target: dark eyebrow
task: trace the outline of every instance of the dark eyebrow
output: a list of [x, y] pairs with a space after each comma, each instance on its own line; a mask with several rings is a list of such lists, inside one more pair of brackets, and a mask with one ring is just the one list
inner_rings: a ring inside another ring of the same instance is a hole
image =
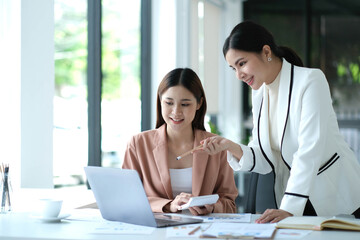
[[242, 56], [240, 59], [239, 57], [239, 59], [235, 61], [235, 65], [237, 65], [240, 61], [244, 59]]
[[[181, 101], [191, 101], [191, 99], [181, 99]], [[173, 98], [167, 97], [165, 98], [168, 100], [173, 100]]]

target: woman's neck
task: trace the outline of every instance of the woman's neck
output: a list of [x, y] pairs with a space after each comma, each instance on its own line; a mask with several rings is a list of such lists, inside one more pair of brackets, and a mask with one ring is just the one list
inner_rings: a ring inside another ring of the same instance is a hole
[[280, 72], [282, 68], [282, 61], [281, 59], [276, 57], [277, 58], [274, 58], [270, 67], [270, 72], [269, 79], [272, 79], [268, 82], [266, 82], [267, 85], [273, 83], [276, 78]]
[[167, 129], [167, 134], [168, 142], [174, 144], [179, 144], [181, 145], [185, 143], [186, 144], [193, 143], [194, 139], [194, 132], [191, 126], [188, 129], [180, 131], [174, 131], [168, 128]]

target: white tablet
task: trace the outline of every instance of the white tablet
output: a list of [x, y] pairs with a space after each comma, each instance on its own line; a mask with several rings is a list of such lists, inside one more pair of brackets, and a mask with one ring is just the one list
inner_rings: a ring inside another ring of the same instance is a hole
[[180, 206], [179, 205], [179, 210], [182, 210], [190, 208], [188, 207], [199, 206], [203, 206], [206, 204], [212, 204], [216, 203], [219, 198], [219, 195], [217, 194], [213, 194], [211, 195], [207, 195], [195, 197], [191, 197], [189, 201], [187, 203]]

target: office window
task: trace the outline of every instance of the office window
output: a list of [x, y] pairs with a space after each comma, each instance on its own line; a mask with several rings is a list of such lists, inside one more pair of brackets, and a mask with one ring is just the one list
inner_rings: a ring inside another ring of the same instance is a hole
[[78, 0], [74, 1], [64, 0], [54, 0], [55, 36], [54, 35], [55, 48], [55, 85], [54, 108], [53, 162], [54, 176], [54, 186], [73, 185], [82, 183], [83, 167], [87, 165], [88, 157], [87, 101], [86, 69], [87, 63], [87, 0]]
[[102, 138], [102, 166], [121, 167], [126, 146], [131, 136], [141, 131], [141, 103], [140, 96], [141, 92], [140, 75], [140, 0], [125, 1], [113, 0], [102, 0], [102, 7], [102, 85], [101, 116]]
[[[88, 165], [88, 147], [89, 142], [88, 119], [87, 52], [88, 34], [87, 30], [88, 24], [88, 0], [55, 0], [54, 4], [55, 26], [55, 75], [56, 87], [54, 99], [54, 185], [57, 187], [84, 184], [84, 176], [83, 167]], [[126, 145], [132, 135], [141, 131], [141, 103], [140, 96], [141, 92], [140, 73], [140, 14], [141, 0], [130, 1], [105, 0], [101, 2], [101, 69], [102, 73], [101, 86], [101, 166], [121, 167]]]
[[341, 132], [350, 146], [354, 150], [360, 162], [360, 102], [358, 97], [360, 93], [360, 32], [353, 29], [360, 29], [360, 16], [339, 16], [325, 16], [320, 19], [321, 27], [321, 37], [322, 41], [321, 50], [321, 67], [325, 72], [328, 78], [332, 94], [334, 108], [338, 116], [338, 120]]

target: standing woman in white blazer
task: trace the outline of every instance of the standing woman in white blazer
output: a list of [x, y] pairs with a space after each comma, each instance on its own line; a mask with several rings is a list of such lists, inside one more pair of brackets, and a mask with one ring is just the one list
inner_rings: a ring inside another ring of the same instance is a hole
[[228, 64], [235, 72], [238, 79], [249, 85], [252, 89], [252, 106], [253, 122], [252, 139], [248, 145], [237, 144], [225, 138], [216, 136], [203, 140], [203, 151], [213, 154], [223, 150], [228, 150], [228, 162], [234, 170], [254, 172], [265, 174], [273, 171], [275, 176], [274, 191], [276, 202], [278, 209], [267, 209], [256, 222], [258, 223], [277, 222], [289, 216], [309, 215], [330, 216], [340, 214], [352, 214], [360, 218], [360, 166], [354, 154], [345, 142], [339, 130], [336, 116], [332, 106], [332, 101], [327, 80], [321, 70], [302, 67], [302, 61], [291, 49], [277, 46], [270, 32], [263, 27], [251, 21], [246, 21], [237, 25], [226, 40], [223, 47], [223, 54]]

